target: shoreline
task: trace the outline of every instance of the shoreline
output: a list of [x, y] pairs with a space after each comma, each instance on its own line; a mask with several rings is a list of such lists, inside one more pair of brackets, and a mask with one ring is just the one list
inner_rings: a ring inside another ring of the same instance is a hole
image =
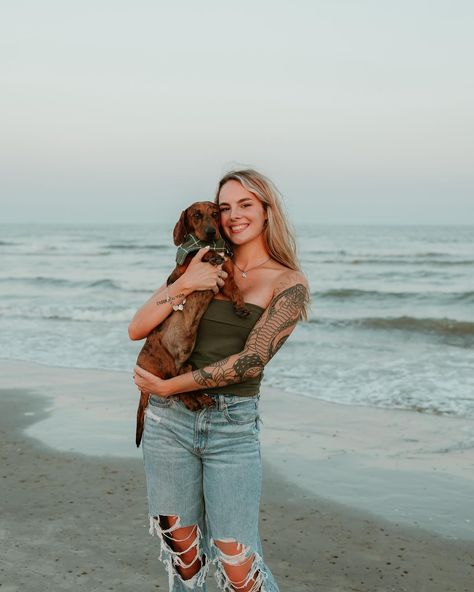
[[[385, 411], [391, 413], [401, 413], [414, 414], [418, 416], [438, 417], [470, 422], [474, 424], [474, 415], [458, 415], [454, 413], [450, 413], [434, 412], [427, 409], [419, 408], [414, 408], [394, 407], [364, 404], [353, 402], [347, 402], [335, 401], [315, 396], [297, 392], [268, 383], [262, 385], [261, 392], [278, 392], [281, 396], [289, 395], [306, 400], [315, 401], [319, 404], [345, 408], [355, 408], [361, 410], [368, 410]], [[87, 366], [79, 367], [64, 365], [56, 365], [40, 361], [17, 358], [3, 357], [0, 354], [0, 370], [3, 364], [7, 366], [9, 363], [27, 366], [37, 366], [43, 368], [49, 368], [55, 370], [66, 370], [74, 372], [91, 372], [116, 374], [123, 376], [129, 376], [128, 372], [124, 370], [115, 368], [96, 368]]]
[[[101, 589], [144, 592], [152, 588], [167, 590], [167, 575], [158, 560], [159, 548], [156, 539], [148, 535], [143, 467], [140, 459], [90, 456], [78, 453], [57, 451], [24, 434], [29, 427], [52, 416], [51, 397], [19, 387], [1, 390], [0, 428], [2, 435], [2, 548], [2, 588], [8, 592], [31, 592], [41, 589], [87, 592]], [[424, 590], [432, 592], [468, 592], [474, 575], [474, 542], [448, 540], [420, 529], [403, 527], [315, 496], [281, 476], [267, 461], [264, 465], [264, 479], [261, 512], [261, 535], [266, 560], [277, 578], [282, 592], [378, 592]], [[210, 592], [216, 591], [212, 576], [208, 580]]]
[[[327, 402], [263, 387], [260, 402], [262, 425], [261, 437], [263, 458], [275, 473], [311, 494], [399, 524], [423, 528], [451, 539], [474, 540], [474, 517], [471, 512], [474, 495], [474, 419], [421, 414], [407, 411], [344, 405]], [[141, 459], [141, 449], [135, 449], [134, 438], [137, 393], [131, 379], [126, 372], [67, 368], [0, 359], [0, 372], [3, 378], [2, 387], [7, 389], [20, 387], [48, 398], [48, 417], [37, 417], [24, 432], [55, 450], [92, 456]]]

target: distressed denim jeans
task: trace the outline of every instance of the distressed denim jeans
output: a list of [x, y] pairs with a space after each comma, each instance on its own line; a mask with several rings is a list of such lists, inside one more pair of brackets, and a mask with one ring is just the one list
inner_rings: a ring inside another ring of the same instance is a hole
[[[260, 447], [259, 396], [241, 397], [233, 395], [211, 394], [216, 405], [196, 412], [188, 410], [180, 400], [173, 397], [164, 398], [152, 395], [146, 411], [143, 439], [143, 452], [149, 509], [150, 533], [159, 536], [161, 543], [160, 557], [168, 572], [170, 592], [207, 591], [205, 580], [210, 565], [215, 564], [218, 589], [230, 592], [244, 588], [253, 580], [252, 592], [278, 592], [278, 587], [271, 572], [264, 562], [258, 528], [262, 473]], [[201, 568], [191, 579], [183, 579], [176, 568], [189, 566], [180, 557], [180, 553], [169, 546], [173, 529], [196, 525], [196, 535], [190, 538], [190, 548], [195, 547]], [[221, 563], [240, 565], [254, 555], [247, 578], [237, 586], [230, 581]], [[226, 555], [214, 542], [236, 542], [239, 555]], [[162, 526], [159, 516], [177, 516], [178, 520], [170, 529]]]

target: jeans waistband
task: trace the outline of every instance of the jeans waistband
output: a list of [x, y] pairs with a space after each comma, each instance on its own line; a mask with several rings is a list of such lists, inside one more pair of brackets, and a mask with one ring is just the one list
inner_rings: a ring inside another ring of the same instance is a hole
[[232, 393], [227, 394], [205, 393], [210, 397], [214, 399], [217, 410], [221, 411], [226, 408], [227, 404], [242, 403], [253, 401], [258, 401], [260, 397], [260, 394], [245, 396], [239, 396], [231, 394]]

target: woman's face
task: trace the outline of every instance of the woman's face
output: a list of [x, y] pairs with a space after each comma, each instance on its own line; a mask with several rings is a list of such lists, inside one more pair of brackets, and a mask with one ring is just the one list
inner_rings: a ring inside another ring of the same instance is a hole
[[237, 180], [229, 180], [222, 187], [219, 193], [219, 202], [221, 226], [226, 237], [234, 244], [244, 244], [255, 238], [261, 234], [267, 217], [266, 212], [262, 203], [257, 197], [246, 189]]

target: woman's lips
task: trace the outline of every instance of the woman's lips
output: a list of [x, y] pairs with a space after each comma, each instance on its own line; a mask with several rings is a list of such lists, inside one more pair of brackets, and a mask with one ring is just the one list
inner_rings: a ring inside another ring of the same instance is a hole
[[238, 225], [234, 225], [230, 226], [230, 228], [231, 232], [235, 234], [244, 231], [248, 226], [248, 224], [240, 224]]

